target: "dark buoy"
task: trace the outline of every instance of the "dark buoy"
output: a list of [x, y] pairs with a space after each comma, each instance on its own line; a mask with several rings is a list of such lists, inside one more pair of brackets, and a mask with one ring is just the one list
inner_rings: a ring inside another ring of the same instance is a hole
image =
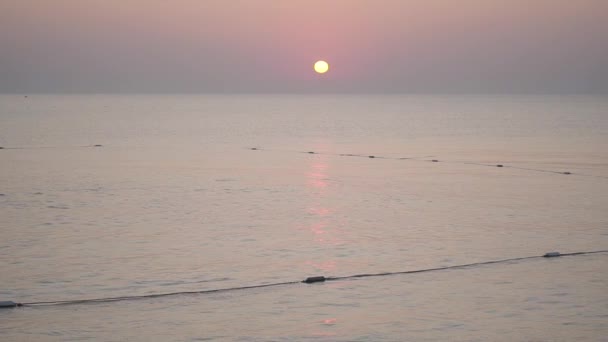
[[371, 155], [370, 154], [369, 158], [375, 158], [375, 156]]
[[562, 255], [558, 252], [549, 252], [545, 254], [542, 256], [546, 258], [557, 257], [561, 256]]
[[567, 171], [562, 173], [565, 175], [569, 175], [572, 173]]
[[501, 164], [497, 164], [496, 167], [503, 167], [503, 165]]
[[258, 148], [255, 147], [251, 148], [251, 150], [258, 150], [256, 149]]
[[309, 277], [307, 278], [302, 282], [307, 283], [311, 283], [322, 282], [326, 281], [326, 278], [323, 276], [317, 276], [313, 277]]
[[434, 159], [433, 158], [432, 162], [440, 162], [438, 160]]
[[102, 145], [101, 144], [98, 144], [94, 145], [94, 147], [102, 147]]
[[0, 146], [0, 149], [4, 149], [4, 147]]
[[308, 154], [315, 154], [315, 152], [313, 151], [309, 151]]
[[0, 301], [0, 309], [3, 308], [13, 308], [17, 307], [22, 306], [22, 304], [13, 302], [11, 301]]

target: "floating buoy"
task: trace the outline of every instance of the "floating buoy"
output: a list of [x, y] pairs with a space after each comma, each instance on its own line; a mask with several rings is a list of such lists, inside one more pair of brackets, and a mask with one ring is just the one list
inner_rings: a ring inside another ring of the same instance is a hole
[[371, 155], [370, 154], [369, 158], [375, 158], [375, 156]]
[[557, 257], [561, 256], [562, 255], [558, 252], [549, 252], [545, 254], [542, 256], [546, 258]]
[[17, 307], [22, 306], [20, 303], [16, 303], [12, 301], [0, 301], [0, 308], [13, 308]]
[[255, 147], [251, 148], [251, 150], [258, 150], [256, 149], [258, 148]]
[[4, 147], [0, 146], [0, 149], [4, 149]]
[[309, 277], [307, 278], [302, 282], [307, 283], [311, 283], [322, 282], [326, 281], [326, 278], [323, 276], [317, 276], [313, 277]]
[[438, 160], [434, 159], [433, 158], [432, 162], [440, 162]]
[[98, 144], [94, 145], [94, 147], [102, 147], [102, 145], [101, 144]]
[[572, 173], [567, 171], [562, 173], [565, 175], [569, 175]]
[[503, 165], [501, 164], [497, 164], [496, 167], [503, 167]]
[[309, 151], [308, 154], [315, 154], [315, 152], [313, 151]]

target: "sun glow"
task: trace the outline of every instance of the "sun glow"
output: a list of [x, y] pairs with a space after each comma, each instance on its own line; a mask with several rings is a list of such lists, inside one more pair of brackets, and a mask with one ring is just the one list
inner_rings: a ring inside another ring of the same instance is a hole
[[314, 69], [317, 73], [322, 74], [326, 73], [329, 69], [329, 65], [326, 61], [320, 60], [314, 64]]

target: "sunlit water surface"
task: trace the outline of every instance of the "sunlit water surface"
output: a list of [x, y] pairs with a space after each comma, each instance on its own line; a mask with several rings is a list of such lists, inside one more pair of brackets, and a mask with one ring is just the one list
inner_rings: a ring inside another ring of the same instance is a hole
[[[549, 251], [572, 252], [608, 249], [608, 100], [600, 97], [572, 96], [252, 96], [80, 96], [0, 95], [0, 241], [0, 300], [28, 302], [137, 295], [224, 288], [298, 280], [317, 275], [334, 276], [411, 270], [541, 254]], [[66, 306], [27, 307], [0, 311], [1, 340], [13, 341], [298, 340], [356, 341], [445, 340], [485, 341], [608, 340], [608, 254], [596, 254], [556, 259], [540, 259], [437, 272], [283, 286], [242, 291]]]

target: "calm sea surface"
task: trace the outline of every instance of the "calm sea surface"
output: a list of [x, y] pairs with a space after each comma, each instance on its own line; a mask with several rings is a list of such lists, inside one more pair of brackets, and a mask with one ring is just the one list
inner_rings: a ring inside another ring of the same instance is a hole
[[[337, 276], [422, 269], [525, 256], [608, 249], [608, 98], [584, 96], [253, 96], [111, 96], [0, 95], [0, 194], [0, 300], [29, 302], [140, 295], [216, 289], [302, 280], [311, 275]], [[549, 259], [538, 259], [434, 272], [282, 286], [206, 294], [194, 294], [115, 302], [0, 310], [0, 338], [4, 341], [197, 341], [201, 340], [284, 341], [314, 340], [337, 341], [608, 341], [608, 253]]]

